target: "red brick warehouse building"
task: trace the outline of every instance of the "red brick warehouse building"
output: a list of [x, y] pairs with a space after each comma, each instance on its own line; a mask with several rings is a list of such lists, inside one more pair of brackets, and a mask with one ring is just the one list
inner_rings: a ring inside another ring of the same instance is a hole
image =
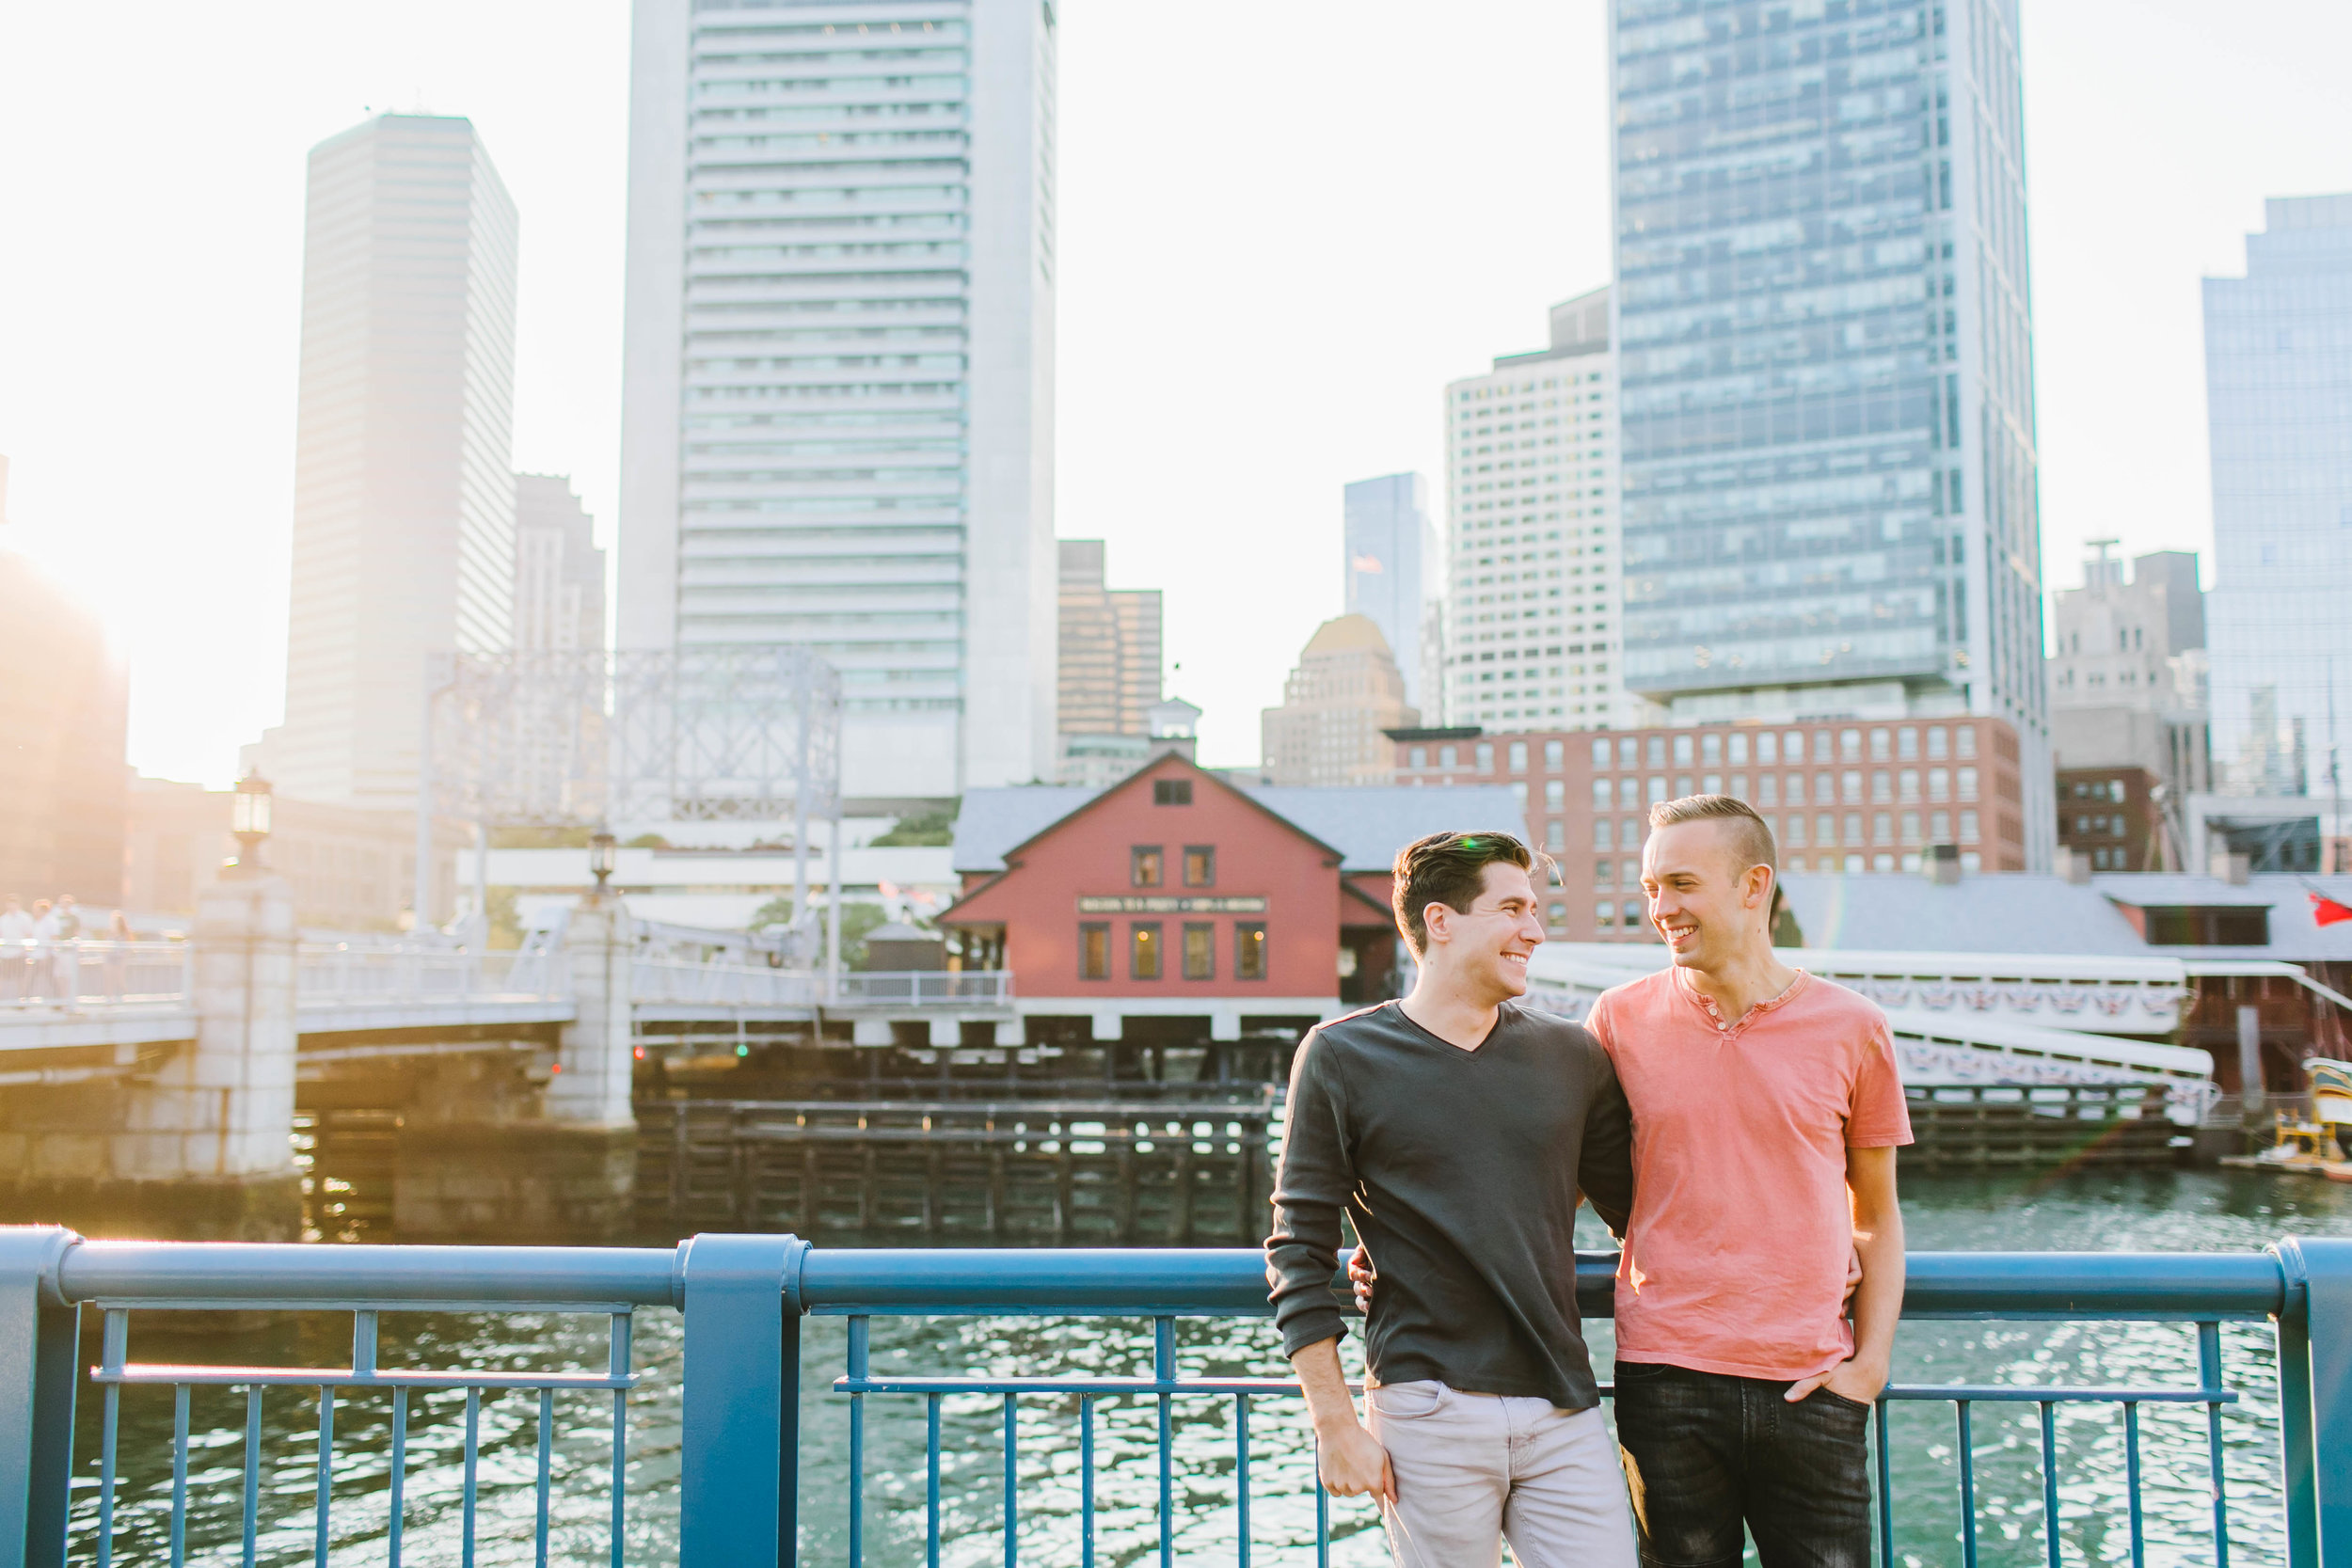
[[1011, 971], [1020, 1020], [1020, 1045], [1102, 1053], [1113, 1077], [1142, 1050], [1202, 1049], [1215, 1057], [1241, 1057], [1217, 1048], [1248, 1040], [1286, 1047], [1321, 1018], [1392, 994], [1398, 949], [1391, 901], [1392, 858], [1411, 839], [1440, 830], [1519, 832], [1517, 800], [1504, 788], [1241, 787], [1170, 753], [1106, 790], [1038, 785], [967, 791], [958, 818], [954, 854], [964, 893], [940, 923], [959, 934], [966, 964]]
[[1389, 732], [1398, 743], [1397, 782], [1407, 785], [1504, 784], [1515, 792], [1529, 838], [1559, 861], [1562, 884], [1546, 904], [1549, 934], [1566, 940], [1648, 940], [1638, 883], [1648, 804], [1697, 793], [1728, 793], [1750, 801], [1773, 830], [1786, 871], [1893, 873], [1916, 871], [1930, 845], [1952, 845], [1967, 871], [2023, 871], [2026, 863], [2019, 746], [2012, 727], [1997, 718], [1893, 721], [1812, 720], [1770, 725], [1746, 723], [1631, 730], [1487, 734], [1472, 729]]

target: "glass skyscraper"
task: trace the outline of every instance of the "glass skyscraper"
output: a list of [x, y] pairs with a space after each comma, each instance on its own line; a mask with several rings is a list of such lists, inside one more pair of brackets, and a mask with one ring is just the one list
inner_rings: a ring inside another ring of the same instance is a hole
[[2008, 719], [2021, 738], [2027, 864], [2047, 866], [2054, 834], [2047, 740], [2016, 0], [1615, 0], [1611, 8], [1617, 273], [1613, 330], [1620, 394], [1625, 684], [1680, 721], [1983, 714]]
[[1343, 487], [1344, 610], [1369, 616], [1380, 627], [1406, 683], [1406, 700], [1429, 718], [1435, 695], [1422, 693], [1422, 632], [1429, 600], [1437, 595], [1442, 562], [1437, 532], [1428, 512], [1426, 482], [1420, 473], [1400, 473], [1348, 483]]
[[2203, 281], [2215, 547], [2215, 588], [2207, 596], [2211, 666], [2212, 740], [2219, 785], [2231, 794], [2329, 794], [2328, 749], [2352, 723], [2352, 194], [2268, 200], [2265, 232], [2248, 236], [2246, 277]]
[[1056, 724], [1057, 567], [1052, 509], [1055, 27], [1052, 0], [637, 0], [634, 41], [618, 631], [624, 651], [784, 641], [812, 646], [842, 674], [844, 791], [855, 797], [931, 798], [1051, 775]]

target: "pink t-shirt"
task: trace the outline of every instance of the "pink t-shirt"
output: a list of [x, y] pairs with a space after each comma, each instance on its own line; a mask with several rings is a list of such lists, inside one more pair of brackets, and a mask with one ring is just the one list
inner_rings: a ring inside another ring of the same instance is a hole
[[1913, 1140], [1890, 1033], [1881, 1009], [1854, 991], [1802, 973], [1787, 991], [1730, 1024], [1676, 968], [1610, 990], [1595, 1002], [1586, 1024], [1610, 1053], [1633, 1116], [1634, 1200], [1614, 1296], [1619, 1356], [1737, 1376], [1791, 1380], [1827, 1370], [1852, 1354], [1851, 1329], [1841, 1312], [1853, 1224], [1845, 1176], [1847, 1148], [1905, 1145]]

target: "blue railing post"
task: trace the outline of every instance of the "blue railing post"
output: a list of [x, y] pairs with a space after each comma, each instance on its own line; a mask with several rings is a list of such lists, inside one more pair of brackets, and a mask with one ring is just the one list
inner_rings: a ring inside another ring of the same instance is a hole
[[0, 1568], [62, 1568], [66, 1560], [79, 1310], [66, 1303], [58, 1289], [58, 1262], [81, 1238], [61, 1227], [0, 1227]]
[[2287, 1282], [2287, 1297], [2279, 1323], [2280, 1404], [2286, 1498], [2289, 1514], [2289, 1562], [2295, 1568], [2352, 1564], [2352, 1241], [2293, 1238], [2274, 1246]]
[[797, 1558], [801, 1297], [799, 1273], [809, 1245], [789, 1235], [699, 1235], [681, 1244], [678, 1266], [684, 1320], [680, 1549], [680, 1568], [795, 1568]]

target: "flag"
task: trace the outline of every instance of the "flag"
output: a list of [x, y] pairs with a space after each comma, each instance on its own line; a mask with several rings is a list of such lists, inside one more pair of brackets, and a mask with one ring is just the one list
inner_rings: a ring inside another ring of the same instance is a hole
[[2316, 891], [2311, 891], [2307, 894], [2313, 907], [2315, 924], [2322, 927], [2344, 922], [2352, 922], [2352, 908], [2327, 896]]

